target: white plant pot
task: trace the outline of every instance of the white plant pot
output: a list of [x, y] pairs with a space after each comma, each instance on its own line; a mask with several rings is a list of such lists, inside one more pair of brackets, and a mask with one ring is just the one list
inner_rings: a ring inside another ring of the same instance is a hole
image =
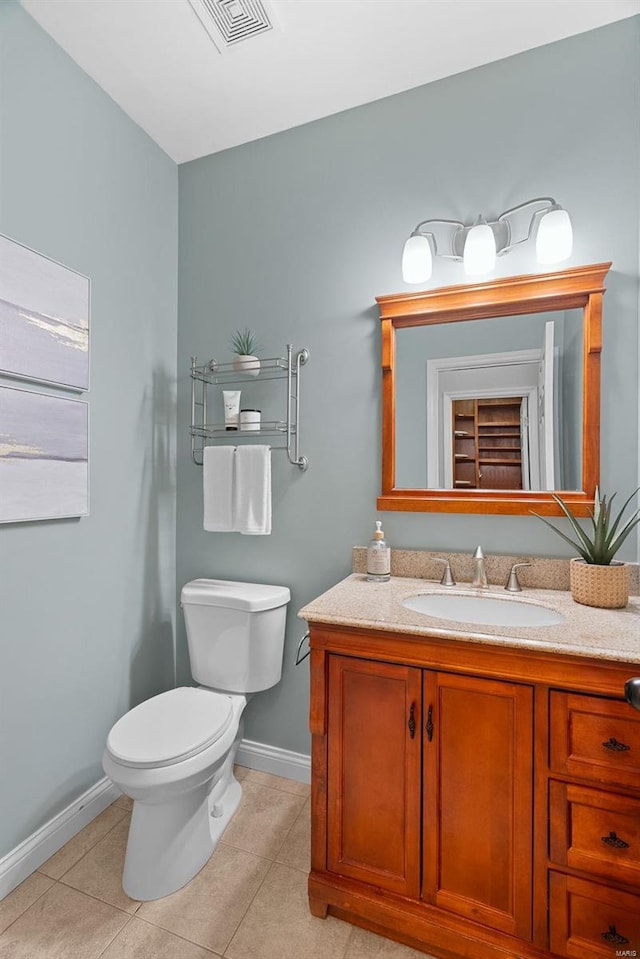
[[233, 367], [234, 371], [254, 376], [258, 375], [260, 371], [260, 361], [256, 356], [250, 355], [237, 355], [233, 361]]

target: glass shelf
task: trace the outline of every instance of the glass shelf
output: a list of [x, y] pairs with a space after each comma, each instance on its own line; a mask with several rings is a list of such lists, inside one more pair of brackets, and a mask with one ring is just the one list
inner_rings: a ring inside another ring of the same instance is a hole
[[[201, 426], [192, 426], [191, 431], [192, 435], [207, 438], [225, 438], [231, 441], [244, 438], [250, 438], [261, 435], [279, 435], [287, 432], [287, 424], [283, 421], [261, 421], [260, 429], [229, 429], [222, 423], [205, 424]], [[290, 429], [291, 433], [295, 433], [295, 426], [293, 423]]]
[[259, 371], [238, 370], [234, 368], [234, 361], [226, 363], [219, 363], [214, 360], [205, 365], [193, 368], [192, 377], [210, 385], [216, 385], [253, 382], [258, 382], [264, 380], [285, 378], [288, 374], [288, 368], [287, 359], [282, 357], [272, 357], [274, 358], [259, 359], [260, 365]]

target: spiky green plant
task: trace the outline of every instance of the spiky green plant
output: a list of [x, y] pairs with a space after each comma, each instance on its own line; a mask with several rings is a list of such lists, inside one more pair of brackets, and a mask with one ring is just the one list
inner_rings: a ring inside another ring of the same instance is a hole
[[234, 333], [231, 340], [231, 345], [234, 353], [245, 356], [252, 355], [260, 348], [257, 343], [257, 338], [256, 333], [248, 328], [243, 330], [239, 330]]
[[586, 563], [594, 565], [611, 565], [613, 558], [631, 532], [640, 521], [640, 509], [636, 509], [620, 529], [622, 517], [630, 502], [640, 489], [640, 486], [630, 496], [616, 517], [612, 520], [611, 507], [616, 494], [614, 493], [609, 500], [596, 489], [594, 511], [590, 515], [591, 528], [590, 533], [584, 530], [563, 500], [557, 494], [552, 494], [569, 521], [577, 537], [575, 540], [564, 533], [555, 525], [536, 513], [539, 518], [579, 552]]

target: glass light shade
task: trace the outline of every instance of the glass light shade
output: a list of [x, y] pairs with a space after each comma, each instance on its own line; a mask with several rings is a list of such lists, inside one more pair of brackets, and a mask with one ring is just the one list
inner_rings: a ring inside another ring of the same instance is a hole
[[419, 235], [412, 235], [407, 240], [404, 246], [402, 261], [402, 274], [404, 282], [414, 284], [424, 283], [431, 277], [433, 260], [430, 245], [427, 237]]
[[542, 264], [552, 264], [563, 261], [571, 255], [573, 239], [571, 222], [568, 213], [560, 208], [555, 208], [546, 213], [539, 222], [536, 239], [536, 253], [538, 262]]
[[463, 254], [464, 271], [469, 275], [479, 275], [491, 272], [495, 268], [496, 254], [496, 245], [494, 233], [489, 225], [485, 223], [477, 223], [470, 230], [466, 237]]

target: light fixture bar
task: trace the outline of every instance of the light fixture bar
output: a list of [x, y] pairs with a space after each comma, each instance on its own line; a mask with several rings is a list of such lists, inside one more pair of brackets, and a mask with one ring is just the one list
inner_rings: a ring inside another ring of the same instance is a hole
[[[536, 255], [539, 263], [550, 264], [560, 262], [571, 256], [573, 236], [569, 214], [551, 197], [537, 197], [504, 211], [496, 220], [487, 221], [480, 215], [475, 224], [468, 226], [459, 221], [435, 218], [419, 221], [406, 242], [402, 262], [404, 282], [413, 284], [426, 282], [431, 276], [434, 256], [463, 261], [467, 274], [480, 275], [493, 271], [496, 256], [502, 256], [536, 236]], [[518, 239], [513, 239], [514, 230], [512, 220], [522, 211], [534, 206], [538, 207], [531, 213], [526, 234]]]

